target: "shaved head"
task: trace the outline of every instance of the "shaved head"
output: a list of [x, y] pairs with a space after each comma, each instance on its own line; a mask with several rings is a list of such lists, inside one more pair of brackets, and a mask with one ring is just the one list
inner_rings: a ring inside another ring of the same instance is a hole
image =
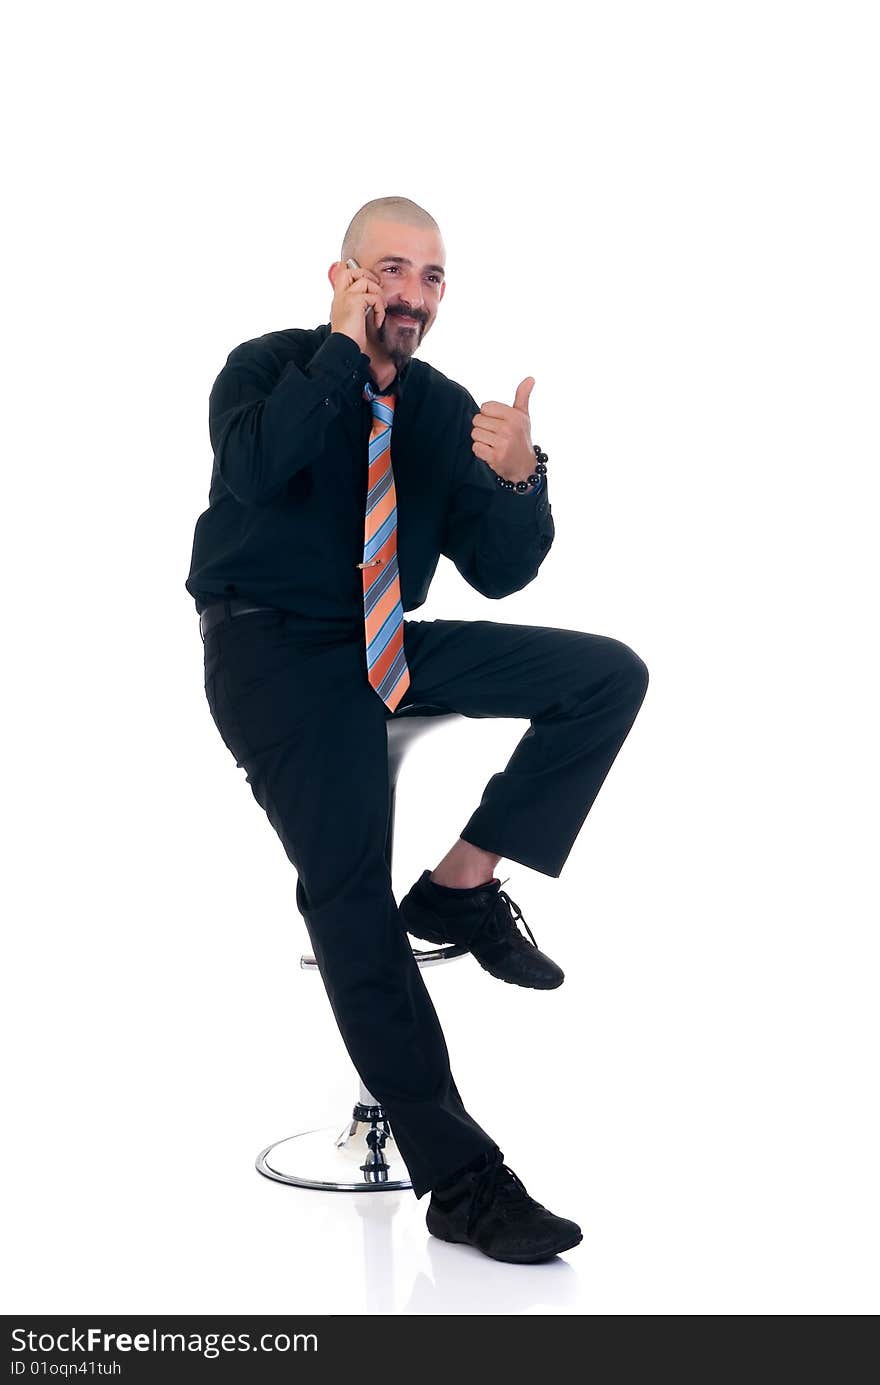
[[439, 235], [439, 226], [433, 217], [419, 205], [405, 197], [391, 196], [371, 200], [359, 209], [348, 226], [343, 239], [340, 257], [343, 262], [352, 257], [361, 262], [359, 252], [370, 224], [374, 220], [387, 221], [433, 231]]

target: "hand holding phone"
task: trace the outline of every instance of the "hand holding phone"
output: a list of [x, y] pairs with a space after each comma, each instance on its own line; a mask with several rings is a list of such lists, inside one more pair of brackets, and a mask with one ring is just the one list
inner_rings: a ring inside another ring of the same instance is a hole
[[344, 333], [356, 341], [362, 351], [366, 351], [366, 314], [372, 311], [377, 326], [381, 327], [385, 317], [385, 302], [377, 276], [371, 271], [363, 268], [351, 257], [343, 264], [339, 261], [339, 271], [337, 275], [331, 309], [331, 331]]

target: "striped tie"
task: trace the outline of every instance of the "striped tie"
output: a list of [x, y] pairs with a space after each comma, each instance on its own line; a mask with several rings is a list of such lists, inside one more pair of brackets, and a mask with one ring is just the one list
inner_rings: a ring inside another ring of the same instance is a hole
[[373, 416], [368, 452], [369, 464], [364, 537], [363, 576], [367, 675], [370, 683], [392, 713], [411, 684], [404, 651], [404, 629], [397, 560], [397, 510], [395, 485], [392, 471], [390, 442], [396, 395], [377, 395], [369, 381], [364, 388], [364, 397], [370, 400]]

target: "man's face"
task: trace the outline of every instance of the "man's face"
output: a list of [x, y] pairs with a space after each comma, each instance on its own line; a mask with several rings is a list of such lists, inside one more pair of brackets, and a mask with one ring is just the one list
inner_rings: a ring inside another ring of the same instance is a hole
[[399, 369], [408, 361], [433, 323], [445, 291], [445, 252], [442, 239], [437, 232], [388, 221], [372, 220], [356, 255], [359, 264], [376, 275], [386, 302], [386, 315], [381, 327], [376, 327], [373, 312], [366, 316], [366, 334], [368, 342], [381, 348]]

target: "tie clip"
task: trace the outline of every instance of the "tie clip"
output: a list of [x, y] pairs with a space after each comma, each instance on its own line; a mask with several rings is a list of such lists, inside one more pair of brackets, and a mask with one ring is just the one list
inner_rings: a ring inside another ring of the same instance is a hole
[[357, 568], [361, 569], [382, 563], [381, 557], [367, 562], [360, 562], [356, 564]]

